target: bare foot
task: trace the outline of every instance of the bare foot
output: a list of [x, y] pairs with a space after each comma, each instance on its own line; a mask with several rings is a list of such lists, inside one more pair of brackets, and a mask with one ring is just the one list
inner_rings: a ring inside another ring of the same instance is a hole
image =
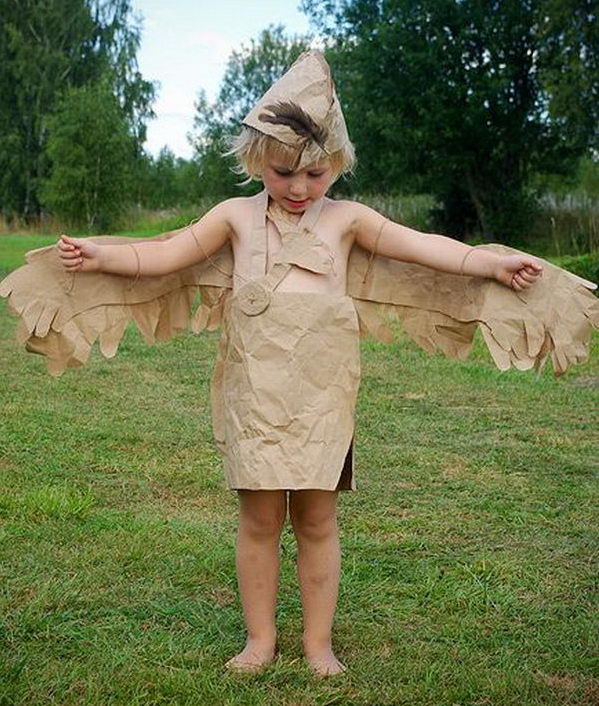
[[248, 640], [243, 650], [225, 663], [225, 668], [234, 672], [249, 673], [256, 673], [273, 661], [275, 653], [275, 647], [270, 644], [266, 645]]
[[335, 656], [331, 648], [326, 648], [316, 651], [310, 651], [306, 650], [305, 655], [310, 667], [317, 676], [329, 676], [338, 674], [344, 672], [347, 668]]

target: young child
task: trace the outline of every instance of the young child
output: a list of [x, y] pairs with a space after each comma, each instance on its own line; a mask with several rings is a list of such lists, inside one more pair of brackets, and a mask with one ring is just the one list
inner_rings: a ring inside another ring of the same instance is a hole
[[[273, 660], [276, 648], [275, 608], [279, 573], [279, 538], [288, 511], [298, 545], [298, 573], [303, 610], [303, 649], [309, 665], [317, 675], [337, 674], [345, 669], [332, 650], [332, 631], [340, 574], [340, 552], [336, 513], [338, 491], [354, 489], [353, 458], [354, 410], [360, 374], [359, 335], [366, 309], [358, 317], [356, 300], [348, 294], [348, 279], [356, 267], [347, 265], [356, 247], [378, 258], [403, 261], [452, 274], [454, 281], [491, 278], [522, 295], [541, 276], [542, 268], [537, 259], [521, 253], [471, 247], [441, 235], [424, 234], [390, 221], [363, 204], [326, 198], [331, 183], [352, 167], [354, 156], [326, 61], [318, 51], [304, 53], [249, 113], [232, 150], [246, 174], [263, 182], [265, 191], [254, 197], [229, 199], [212, 208], [198, 223], [159, 240], [116, 243], [110, 239], [84, 239], [62, 236], [57, 246], [61, 263], [67, 273], [110, 273], [135, 278], [127, 293], [146, 286], [148, 300], [163, 296], [152, 289], [155, 278], [173, 277], [169, 273], [193, 273], [182, 280], [198, 283], [198, 262], [210, 269], [215, 279], [204, 278], [205, 293], [221, 292], [207, 309], [222, 309], [222, 337], [213, 379], [212, 394], [215, 439], [223, 455], [227, 486], [237, 491], [240, 511], [237, 544], [237, 574], [247, 633], [246, 646], [226, 664], [230, 669], [256, 671]], [[39, 323], [27, 323], [30, 348], [39, 350], [49, 333], [51, 314], [40, 327]], [[228, 289], [215, 286], [225, 280], [228, 247], [232, 253], [232, 277]], [[124, 292], [121, 300], [94, 293], [98, 302], [134, 301]], [[547, 356], [547, 342], [538, 346], [533, 355]], [[54, 333], [59, 337], [66, 330], [66, 315]], [[97, 324], [110, 331], [125, 324]], [[81, 286], [95, 287], [85, 274]]]
[[304, 615], [303, 646], [307, 660], [317, 674], [336, 674], [344, 669], [332, 650], [331, 634], [339, 584], [340, 552], [336, 516], [337, 490], [352, 487], [350, 460], [354, 408], [359, 378], [359, 327], [351, 298], [346, 295], [347, 262], [353, 243], [384, 256], [452, 272], [494, 278], [518, 291], [529, 287], [541, 273], [541, 266], [530, 256], [497, 254], [472, 248], [442, 235], [426, 235], [389, 221], [375, 211], [356, 202], [329, 200], [325, 195], [335, 179], [353, 165], [353, 152], [322, 55], [312, 52], [302, 56], [287, 75], [274, 86], [246, 118], [245, 127], [233, 149], [246, 173], [264, 183], [265, 193], [252, 198], [233, 198], [217, 205], [196, 224], [166, 241], [131, 246], [102, 244], [63, 235], [57, 247], [68, 272], [106, 272], [124, 275], [163, 275], [187, 267], [219, 251], [229, 240], [234, 256], [233, 294], [227, 316], [215, 387], [222, 387], [224, 430], [216, 435], [224, 448], [229, 486], [238, 491], [240, 506], [236, 567], [247, 630], [247, 646], [227, 663], [235, 669], [256, 669], [273, 660], [276, 644], [275, 609], [279, 568], [279, 537], [288, 511], [298, 545], [298, 571]]

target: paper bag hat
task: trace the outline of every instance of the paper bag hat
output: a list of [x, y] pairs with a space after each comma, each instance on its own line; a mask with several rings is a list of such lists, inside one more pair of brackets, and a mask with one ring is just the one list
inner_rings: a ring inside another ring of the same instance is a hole
[[282, 77], [272, 85], [243, 120], [243, 124], [298, 149], [299, 158], [296, 169], [301, 169], [320, 160], [325, 156], [341, 150], [349, 144], [349, 139], [343, 113], [336, 95], [330, 69], [322, 53], [316, 50], [310, 50], [302, 54]]

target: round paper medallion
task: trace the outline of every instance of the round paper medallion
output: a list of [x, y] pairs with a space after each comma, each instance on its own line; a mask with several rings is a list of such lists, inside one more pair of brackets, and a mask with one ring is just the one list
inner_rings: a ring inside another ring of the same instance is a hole
[[237, 297], [241, 311], [248, 316], [255, 316], [261, 314], [268, 306], [270, 302], [270, 293], [264, 284], [255, 281], [245, 284], [239, 291]]

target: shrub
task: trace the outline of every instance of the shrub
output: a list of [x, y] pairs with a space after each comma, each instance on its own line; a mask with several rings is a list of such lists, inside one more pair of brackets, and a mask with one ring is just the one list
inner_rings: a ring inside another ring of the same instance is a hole
[[595, 252], [576, 256], [566, 256], [555, 261], [559, 266], [577, 275], [593, 282], [599, 284], [599, 252]]

